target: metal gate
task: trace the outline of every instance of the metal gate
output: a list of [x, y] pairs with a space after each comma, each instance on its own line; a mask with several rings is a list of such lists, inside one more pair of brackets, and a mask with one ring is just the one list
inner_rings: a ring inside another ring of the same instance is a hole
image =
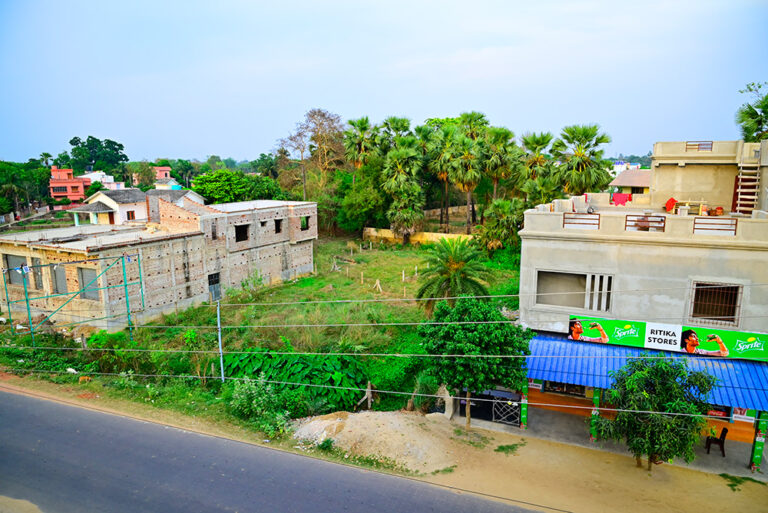
[[520, 403], [516, 401], [508, 400], [494, 400], [492, 410], [493, 416], [492, 421], [498, 422], [520, 427], [521, 412]]

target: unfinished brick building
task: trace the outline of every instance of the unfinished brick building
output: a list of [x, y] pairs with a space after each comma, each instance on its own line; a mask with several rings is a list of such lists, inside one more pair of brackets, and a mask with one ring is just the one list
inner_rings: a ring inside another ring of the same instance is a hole
[[159, 222], [133, 226], [87, 225], [0, 236], [0, 250], [6, 287], [2, 299], [4, 312], [11, 303], [15, 324], [27, 325], [27, 300], [33, 318], [56, 311], [51, 320], [57, 323], [82, 322], [113, 329], [126, 326], [129, 309], [134, 323], [143, 322], [161, 314], [220, 298], [224, 289], [239, 287], [243, 280], [258, 272], [266, 284], [292, 279], [313, 272], [313, 242], [317, 237], [317, 209], [315, 203], [265, 200], [225, 204], [205, 205], [183, 197], [183, 206], [158, 198]]

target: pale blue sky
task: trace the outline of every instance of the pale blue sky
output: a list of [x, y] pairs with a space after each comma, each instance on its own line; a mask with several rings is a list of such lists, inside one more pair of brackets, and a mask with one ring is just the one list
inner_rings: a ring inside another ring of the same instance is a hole
[[274, 148], [277, 139], [286, 135], [309, 108], [322, 107], [349, 119], [367, 115], [376, 123], [389, 115], [407, 116], [418, 124], [428, 117], [452, 116], [467, 110], [484, 111], [493, 124], [509, 127], [518, 135], [530, 130], [558, 132], [566, 124], [596, 122], [614, 138], [607, 154], [646, 153], [657, 140], [737, 139], [734, 111], [747, 98], [737, 92], [747, 82], [768, 80], [768, 7], [767, 1], [473, 1], [299, 1], [273, 2], [69, 1], [0, 0], [0, 160], [21, 161], [45, 151], [55, 154], [68, 149], [70, 137], [91, 135], [122, 141], [131, 160], [163, 158], [204, 158], [211, 154], [249, 160]]

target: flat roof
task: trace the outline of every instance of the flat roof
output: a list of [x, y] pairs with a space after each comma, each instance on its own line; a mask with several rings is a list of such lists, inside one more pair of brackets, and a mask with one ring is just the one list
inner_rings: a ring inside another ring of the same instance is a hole
[[292, 201], [264, 200], [256, 200], [252, 201], [248, 201], [206, 205], [210, 207], [225, 213], [246, 211], [249, 210], [265, 209], [289, 206], [307, 206], [316, 205], [316, 202]]
[[651, 175], [652, 171], [649, 169], [630, 169], [622, 172], [609, 184], [610, 186], [625, 187], [650, 187], [651, 181]]
[[156, 230], [148, 230], [142, 225], [134, 226], [112, 225], [83, 225], [79, 226], [27, 232], [0, 236], [0, 243], [6, 243], [34, 248], [39, 248], [77, 252], [89, 252], [112, 247], [132, 245], [166, 239], [199, 234], [199, 230], [188, 230], [172, 231], [160, 229]]

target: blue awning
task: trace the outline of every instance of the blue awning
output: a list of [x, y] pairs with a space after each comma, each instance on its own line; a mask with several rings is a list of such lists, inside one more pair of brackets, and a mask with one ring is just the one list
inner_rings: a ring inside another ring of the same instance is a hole
[[531, 358], [527, 358], [528, 372], [529, 378], [600, 388], [610, 388], [612, 381], [608, 373], [624, 366], [628, 356], [638, 356], [645, 352], [687, 358], [689, 366], [692, 370], [705, 371], [716, 377], [718, 381], [708, 400], [713, 404], [768, 411], [768, 363], [735, 359], [718, 359], [702, 356], [690, 356], [651, 350], [609, 345], [570, 341], [561, 336], [538, 334], [530, 341]]

